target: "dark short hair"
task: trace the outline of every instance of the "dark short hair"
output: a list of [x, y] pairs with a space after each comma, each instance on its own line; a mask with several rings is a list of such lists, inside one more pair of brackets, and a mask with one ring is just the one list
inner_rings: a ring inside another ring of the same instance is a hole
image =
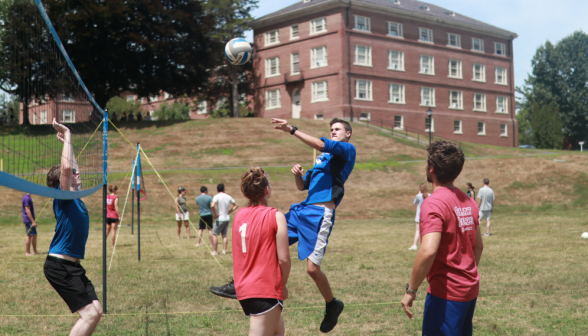
[[202, 186], [200, 189], [201, 193], [207, 192], [208, 190], [206, 186]]
[[58, 188], [60, 184], [61, 170], [61, 164], [58, 165], [53, 167], [52, 167], [47, 174], [47, 185], [48, 187], [57, 189]]
[[338, 118], [333, 118], [330, 122], [330, 126], [331, 126], [336, 123], [342, 123], [346, 131], [351, 132], [352, 132], [352, 128], [350, 124], [345, 120]]
[[221, 183], [217, 185], [217, 191], [220, 192], [224, 192], [225, 188], [225, 187], [223, 183]]
[[427, 147], [428, 156], [427, 163], [429, 168], [433, 167], [438, 181], [441, 183], [447, 183], [456, 179], [463, 169], [465, 158], [463, 151], [454, 143], [446, 141], [436, 141]]
[[489, 179], [486, 178], [483, 180], [484, 184], [489, 185], [489, 181], [490, 183]]

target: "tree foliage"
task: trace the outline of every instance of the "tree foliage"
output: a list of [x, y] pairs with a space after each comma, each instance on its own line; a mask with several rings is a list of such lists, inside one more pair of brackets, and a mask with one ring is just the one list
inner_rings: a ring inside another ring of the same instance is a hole
[[531, 110], [531, 118], [530, 123], [533, 130], [533, 143], [537, 148], [552, 149], [562, 149], [563, 141], [562, 125], [559, 112], [554, 102], [552, 102], [546, 105], [539, 105], [538, 103], [534, 103]]
[[120, 97], [113, 97], [107, 102], [106, 106], [110, 115], [116, 113], [117, 117], [122, 116], [122, 113], [126, 113], [128, 116], [130, 113], [137, 114], [142, 112], [141, 104], [136, 101], [128, 101]]
[[159, 106], [159, 108], [154, 111], [153, 117], [157, 120], [181, 120], [190, 119], [190, 112], [191, 108], [189, 102], [177, 100], [172, 104], [164, 103]]

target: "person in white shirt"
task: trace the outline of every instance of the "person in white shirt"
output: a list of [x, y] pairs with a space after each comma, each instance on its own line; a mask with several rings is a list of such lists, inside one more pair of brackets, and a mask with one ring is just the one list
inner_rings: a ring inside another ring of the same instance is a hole
[[480, 212], [479, 215], [479, 220], [481, 221], [486, 218], [487, 224], [487, 228], [486, 232], [483, 236], [490, 236], [490, 219], [493, 208], [493, 204], [495, 197], [493, 190], [489, 186], [489, 179], [485, 178], [483, 182], [484, 182], [484, 187], [480, 188], [478, 192], [477, 198], [480, 200], [479, 205]]
[[223, 239], [223, 247], [222, 254], [226, 254], [228, 242], [227, 233], [230, 221], [230, 214], [237, 210], [238, 205], [232, 197], [225, 193], [225, 187], [222, 183], [217, 185], [218, 194], [214, 196], [211, 205], [214, 217], [216, 220], [212, 231], [213, 235], [212, 239], [213, 243], [213, 250], [212, 255], [217, 255], [218, 239], [217, 235], [221, 234]]
[[428, 193], [427, 186], [425, 183], [421, 183], [419, 187], [420, 191], [418, 195], [417, 194], [415, 198], [413, 203], [417, 205], [416, 217], [415, 215], [416, 229], [416, 231], [413, 244], [409, 249], [410, 250], [416, 250], [418, 249], [417, 245], [420, 237], [420, 229], [419, 225], [420, 221], [420, 213], [422, 204], [424, 200], [424, 199], [428, 197]]

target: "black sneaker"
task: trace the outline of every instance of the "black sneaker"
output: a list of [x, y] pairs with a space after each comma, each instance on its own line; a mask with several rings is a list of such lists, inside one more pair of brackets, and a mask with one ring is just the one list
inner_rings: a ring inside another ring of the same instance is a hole
[[334, 302], [327, 304], [325, 315], [320, 327], [320, 332], [327, 333], [334, 329], [337, 324], [339, 315], [341, 314], [344, 308], [344, 304], [341, 300], [334, 299]]
[[234, 281], [232, 277], [231, 280], [228, 284], [220, 287], [213, 287], [215, 286], [210, 287], [210, 291], [214, 294], [223, 297], [233, 299], [237, 299], [236, 290], [235, 292]]

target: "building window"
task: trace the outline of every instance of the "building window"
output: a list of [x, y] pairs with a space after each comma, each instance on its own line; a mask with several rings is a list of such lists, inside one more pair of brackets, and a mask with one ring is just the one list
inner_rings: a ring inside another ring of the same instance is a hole
[[484, 52], [484, 40], [482, 39], [476, 38], [472, 38], [472, 51]]
[[454, 120], [454, 134], [463, 134], [462, 129], [462, 121], [460, 120]]
[[279, 57], [273, 57], [275, 58], [270, 58], [266, 59], [266, 67], [265, 71], [266, 75], [266, 78], [280, 75], [279, 61]]
[[473, 110], [476, 111], [486, 112], [486, 94], [474, 93], [473, 98], [474, 96], [474, 106]]
[[360, 115], [360, 121], [370, 121], [371, 119], [371, 114], [368, 112], [361, 112]]
[[136, 100], [137, 96], [133, 95], [127, 95], [126, 97], [126, 101], [129, 102], [134, 102]]
[[389, 93], [390, 97], [390, 103], [403, 104], [405, 103], [405, 86], [401, 84], [397, 84], [391, 83], [389, 87], [390, 91]]
[[495, 84], [506, 85], [507, 85], [507, 72], [506, 68], [495, 67], [495, 80], [496, 78]]
[[322, 120], [324, 119], [324, 115], [322, 114], [314, 114], [314, 119], [317, 120]]
[[62, 94], [61, 97], [61, 101], [66, 102], [75, 102], [75, 98], [74, 100], [73, 95], [69, 94]]
[[158, 96], [156, 95], [151, 96], [149, 98], [150, 102], [153, 102], [158, 101]]
[[421, 87], [421, 106], [435, 106], [435, 88]]
[[291, 75], [296, 75], [300, 74], [299, 55], [299, 53], [297, 52], [291, 54]]
[[32, 116], [33, 122], [31, 123], [35, 125], [36, 123], [37, 125], [37, 114], [35, 113], [34, 112]]
[[404, 129], [404, 123], [403, 116], [399, 116], [397, 114], [394, 118], [394, 128], [397, 129], [401, 130]]
[[274, 31], [266, 32], [265, 35], [265, 44], [266, 46], [275, 44], [279, 43], [279, 31], [277, 30], [272, 30]]
[[73, 110], [62, 110], [62, 117], [61, 122], [64, 123], [75, 123], [75, 111]]
[[478, 135], [486, 135], [486, 133], [485, 122], [478, 122]]
[[290, 27], [290, 39], [298, 39], [299, 37], [299, 27], [298, 25], [294, 25]]
[[435, 132], [434, 118], [432, 116], [431, 118], [427, 117], [425, 119], [425, 132]]
[[327, 81], [322, 81], [318, 82], [313, 82], [312, 85], [312, 102], [315, 102], [328, 101], [328, 88]]
[[315, 48], [311, 49], [311, 69], [327, 66], [328, 65], [327, 60], [327, 50], [326, 46], [322, 46], [324, 47]]
[[355, 48], [355, 60], [354, 64], [356, 65], [367, 66], [372, 66], [371, 47], [367, 46], [356, 45]]
[[507, 114], [508, 112], [508, 110], [507, 97], [501, 96], [497, 96], [496, 99], [496, 113], [503, 113]]
[[457, 34], [449, 33], [448, 34], [448, 46], [452, 47], [461, 48], [461, 36]]
[[463, 92], [461, 91], [454, 91], [452, 89], [449, 93], [450, 103], [449, 108], [452, 109], [463, 109]]
[[389, 65], [388, 69], [393, 70], [402, 71], [406, 70], [404, 68], [404, 52], [401, 51], [389, 50]]
[[403, 37], [403, 25], [399, 23], [393, 22], [388, 22], [388, 36], [399, 37]]
[[495, 55], [506, 56], [505, 49], [506, 51], [505, 44], [501, 43], [496, 43], [496, 42], [494, 43], [495, 49]]
[[485, 72], [485, 65], [481, 64], [478, 64], [474, 63], [473, 66], [473, 81], [477, 81], [484, 82], [486, 81]]
[[423, 28], [419, 28], [419, 41], [422, 42], [433, 43], [433, 32], [431, 29]]
[[432, 56], [421, 55], [420, 58], [420, 69], [419, 73], [421, 74], [434, 75], [434, 57]]
[[197, 114], [206, 114], [208, 113], [207, 108], [207, 101], [202, 101], [197, 104], [197, 110], [196, 108]]
[[448, 65], [449, 63], [449, 68], [448, 77], [462, 79], [462, 61], [456, 60], [449, 60]]
[[500, 124], [500, 136], [503, 137], [508, 137], [508, 125], [506, 124]]
[[40, 124], [47, 124], [47, 111], [41, 111], [40, 114]]
[[370, 101], [373, 100], [372, 93], [372, 82], [367, 80], [356, 80], [355, 83], [355, 99], [358, 100], [366, 100]]
[[311, 21], [310, 26], [311, 24], [310, 30], [310, 34], [315, 34], [328, 31], [327, 30], [326, 25], [326, 18], [322, 18], [316, 19]]
[[369, 17], [359, 16], [354, 16], [354, 30], [362, 31], [371, 32], [370, 22], [370, 18]]
[[281, 90], [278, 89], [274, 90], [270, 90], [266, 91], [266, 109], [270, 109], [279, 108], [281, 107], [281, 98], [280, 91]]

